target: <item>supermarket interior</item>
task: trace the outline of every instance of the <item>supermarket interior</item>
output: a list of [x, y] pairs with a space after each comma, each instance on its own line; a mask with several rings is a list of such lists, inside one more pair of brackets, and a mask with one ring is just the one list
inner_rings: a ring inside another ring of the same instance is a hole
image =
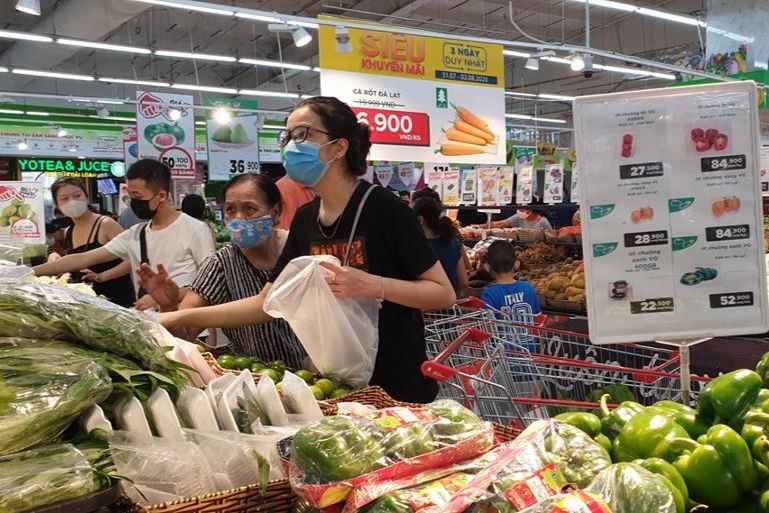
[[0, 513], [769, 513], [769, 1], [759, 0], [1, 0], [0, 5]]

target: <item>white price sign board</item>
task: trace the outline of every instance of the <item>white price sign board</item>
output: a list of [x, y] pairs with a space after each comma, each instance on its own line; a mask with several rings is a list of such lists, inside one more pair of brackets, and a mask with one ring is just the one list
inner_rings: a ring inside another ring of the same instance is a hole
[[588, 319], [591, 341], [598, 344], [655, 340], [668, 341], [766, 332], [769, 325], [763, 243], [756, 88], [752, 82], [725, 83], [584, 97], [574, 101], [577, 153], [580, 157], [583, 242], [587, 282]]
[[195, 125], [192, 96], [177, 94], [137, 91], [137, 107], [138, 159], [150, 158], [163, 161], [171, 170], [174, 179], [195, 179]]
[[[37, 244], [45, 245], [46, 241], [44, 209], [44, 182], [0, 182], [0, 243], [22, 247]], [[44, 250], [42, 256], [46, 256]]]
[[530, 204], [533, 199], [533, 192], [535, 185], [535, 174], [532, 166], [528, 165], [520, 167], [517, 174], [516, 187], [516, 204], [521, 205]]
[[769, 147], [763, 146], [760, 151], [760, 165], [761, 187], [762, 196], [769, 196]]
[[563, 203], [563, 194], [564, 186], [563, 182], [564, 178], [564, 173], [561, 165], [553, 164], [545, 166], [544, 185], [544, 203], [548, 204]]
[[494, 167], [495, 168], [478, 168], [478, 189], [479, 193], [478, 206], [495, 206], [499, 203], [497, 199], [498, 193], [497, 186], [499, 178], [499, 173], [498, 168]]
[[442, 189], [442, 197], [444, 205], [449, 206], [458, 206], [460, 203], [460, 170], [457, 168], [449, 168], [449, 170], [443, 172]]
[[257, 115], [232, 117], [227, 123], [221, 123], [211, 119], [207, 121], [207, 137], [209, 180], [216, 181], [227, 181], [237, 175], [247, 173], [258, 173], [260, 168], [259, 155], [257, 144], [258, 137], [257, 126], [259, 120]]

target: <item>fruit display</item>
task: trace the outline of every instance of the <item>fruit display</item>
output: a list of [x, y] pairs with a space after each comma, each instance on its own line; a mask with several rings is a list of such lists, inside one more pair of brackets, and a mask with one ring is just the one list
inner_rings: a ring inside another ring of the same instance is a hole
[[0, 211], [0, 227], [7, 227], [12, 225], [16, 222], [23, 219], [29, 219], [37, 224], [38, 220], [37, 215], [30, 206], [22, 201], [14, 198], [13, 200]]
[[243, 125], [239, 123], [235, 123], [235, 125], [231, 126], [227, 124], [223, 125], [216, 129], [216, 130], [212, 136], [212, 140], [216, 143], [223, 143], [233, 145], [238, 145], [242, 146], [251, 144], [253, 141], [250, 140]]
[[560, 301], [570, 301], [579, 302], [585, 300], [585, 275], [583, 265], [581, 261], [568, 258], [561, 262], [536, 269], [521, 272], [520, 279], [527, 281], [534, 287], [538, 296], [547, 300]]

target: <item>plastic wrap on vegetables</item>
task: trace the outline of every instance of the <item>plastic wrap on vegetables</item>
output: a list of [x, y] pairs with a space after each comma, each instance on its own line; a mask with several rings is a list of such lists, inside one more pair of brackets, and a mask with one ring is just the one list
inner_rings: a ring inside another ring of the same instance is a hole
[[604, 499], [614, 513], [677, 513], [677, 508], [675, 500], [671, 490], [662, 477], [649, 471], [638, 465], [630, 463], [618, 463], [602, 471], [585, 490], [598, 495]]
[[[569, 493], [557, 495], [546, 499], [536, 504], [521, 511], [521, 513], [615, 513], [606, 502], [606, 501], [594, 492], [576, 490]], [[501, 510], [495, 509], [493, 504], [486, 503], [482, 503], [471, 509], [472, 513], [498, 513], [506, 510]]]
[[67, 358], [62, 358], [61, 353], [54, 351], [45, 351], [34, 345], [19, 345], [7, 341], [0, 341], [0, 378], [11, 398], [0, 416], [0, 455], [13, 453], [55, 440], [69, 425], [83, 411], [107, 398], [113, 389], [107, 370], [90, 358], [69, 354]]
[[452, 401], [439, 401], [420, 408], [399, 407], [377, 410], [365, 418], [342, 416], [328, 417], [302, 428], [293, 439], [291, 481], [298, 495], [314, 505], [324, 507], [345, 500], [351, 489], [359, 484], [400, 478], [475, 457], [491, 449], [493, 440], [493, 429], [490, 423], [483, 422], [471, 411]]
[[66, 288], [36, 283], [1, 281], [0, 286], [0, 336], [66, 340], [81, 343], [90, 348], [111, 353], [137, 361], [145, 368], [173, 377], [179, 384], [187, 381], [180, 372], [177, 364], [166, 358], [164, 349], [158, 347], [154, 340], [159, 337], [159, 326], [141, 313], [121, 307], [101, 298], [89, 296]]
[[72, 445], [60, 444], [12, 454], [0, 457], [0, 513], [10, 513], [30, 510], [83, 496], [99, 490], [99, 484], [89, 463], [84, 455]]
[[454, 496], [465, 487], [473, 475], [465, 473], [456, 473], [420, 487], [393, 492], [378, 499], [368, 507], [362, 510], [366, 513], [409, 513], [433, 511], [442, 511]]

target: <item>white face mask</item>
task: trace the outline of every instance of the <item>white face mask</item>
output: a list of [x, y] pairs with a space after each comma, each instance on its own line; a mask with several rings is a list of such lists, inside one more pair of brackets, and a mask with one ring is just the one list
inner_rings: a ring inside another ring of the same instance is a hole
[[81, 216], [87, 211], [88, 207], [88, 202], [83, 200], [70, 200], [65, 204], [59, 207], [59, 208], [64, 215], [73, 219], [77, 218]]

